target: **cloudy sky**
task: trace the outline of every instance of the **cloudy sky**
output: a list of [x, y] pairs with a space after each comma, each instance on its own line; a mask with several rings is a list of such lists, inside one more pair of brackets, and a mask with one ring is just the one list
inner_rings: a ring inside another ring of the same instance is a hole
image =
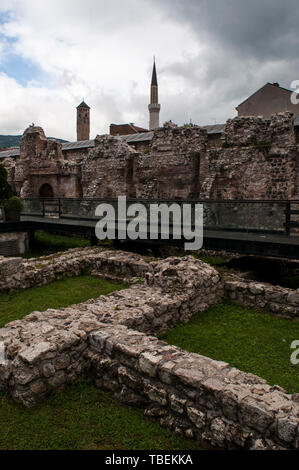
[[47, 135], [75, 141], [76, 107], [83, 98], [91, 106], [91, 137], [108, 132], [110, 123], [132, 122], [148, 128], [148, 115], [149, 89], [153, 59], [156, 55], [159, 86], [159, 100], [161, 104], [161, 123], [170, 119], [179, 124], [191, 121], [198, 124], [220, 123], [236, 114], [235, 107], [248, 96], [267, 82], [278, 82], [288, 89], [293, 80], [299, 79], [299, 10], [297, 0], [68, 0], [0, 0], [0, 134], [20, 134], [32, 122], [42, 126]]

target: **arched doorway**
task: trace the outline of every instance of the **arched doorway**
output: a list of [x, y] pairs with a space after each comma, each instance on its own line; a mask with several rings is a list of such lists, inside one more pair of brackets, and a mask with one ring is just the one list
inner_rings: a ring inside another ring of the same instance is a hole
[[39, 197], [42, 198], [46, 199], [55, 197], [54, 196], [54, 193], [51, 185], [47, 183], [44, 183], [40, 188], [39, 193]]

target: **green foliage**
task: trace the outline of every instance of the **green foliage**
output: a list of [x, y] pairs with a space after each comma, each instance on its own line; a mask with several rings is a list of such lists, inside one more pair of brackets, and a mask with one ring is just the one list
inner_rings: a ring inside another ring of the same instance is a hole
[[169, 431], [160, 427], [158, 423], [151, 420], [143, 415], [143, 409], [131, 407], [121, 404], [109, 393], [96, 389], [90, 381], [81, 381], [68, 386], [64, 391], [55, 391], [39, 405], [29, 409], [25, 408], [4, 395], [0, 395], [0, 450], [7, 450], [146, 450], [178, 450], [182, 449], [191, 450], [199, 450], [199, 443], [180, 436], [175, 436]]
[[[21, 138], [23, 136], [19, 135], [0, 135], [0, 148], [3, 149], [14, 147], [18, 147], [20, 146]], [[57, 140], [63, 143], [68, 141], [62, 139], [54, 138], [56, 140]], [[49, 139], [53, 139], [51, 136]]]
[[[22, 256], [26, 258], [38, 257], [55, 253], [60, 251], [64, 251], [71, 248], [79, 248], [86, 247], [90, 246], [90, 240], [83, 237], [77, 236], [67, 236], [54, 234], [47, 232], [42, 231], [40, 232], [35, 232], [35, 237], [34, 248]], [[109, 240], [102, 241], [98, 241], [98, 246], [103, 246], [111, 249], [113, 245], [113, 242]]]
[[22, 211], [24, 207], [23, 202], [16, 196], [14, 196], [9, 199], [5, 201], [4, 202], [4, 206], [6, 210], [16, 212], [20, 212]]
[[5, 148], [18, 147], [20, 146], [21, 135], [15, 135], [17, 136], [11, 135], [0, 135], [0, 148], [5, 149]]
[[202, 261], [212, 266], [219, 266], [227, 264], [227, 260], [223, 258], [210, 256], [203, 255], [199, 253], [195, 253], [194, 252], [193, 257]]
[[283, 387], [290, 393], [299, 392], [299, 366], [292, 365], [290, 361], [291, 350], [290, 346], [293, 340], [299, 339], [299, 323], [292, 320], [279, 318], [272, 315], [258, 312], [251, 308], [240, 307], [231, 302], [224, 302], [196, 316], [186, 325], [180, 325], [160, 336], [164, 340], [171, 344], [189, 351], [227, 362], [231, 365], [246, 372], [250, 372], [267, 380], [269, 384], [273, 385], [277, 384]]
[[13, 195], [13, 191], [10, 185], [7, 181], [7, 172], [5, 168], [1, 163], [0, 166], [0, 202], [8, 199], [12, 197]]

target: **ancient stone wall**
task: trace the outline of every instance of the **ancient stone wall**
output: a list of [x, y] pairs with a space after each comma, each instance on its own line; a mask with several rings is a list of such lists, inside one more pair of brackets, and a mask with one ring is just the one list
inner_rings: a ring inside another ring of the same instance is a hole
[[33, 126], [30, 126], [25, 132], [21, 139], [20, 158], [16, 160], [13, 177], [15, 190], [21, 197], [34, 198], [39, 197], [41, 187], [46, 184], [51, 186], [54, 197], [74, 197], [78, 196], [80, 184], [78, 180], [79, 174], [77, 165], [64, 159], [62, 152], [62, 147], [60, 142], [47, 139], [42, 128]]
[[[119, 265], [119, 276], [136, 277], [143, 277], [148, 268], [144, 258], [134, 254], [127, 255], [123, 252], [114, 251], [113, 253], [98, 247], [92, 248], [87, 248], [80, 249], [76, 248], [63, 252], [39, 258], [26, 259], [18, 258], [10, 258], [0, 257], [0, 292], [6, 292], [18, 289], [25, 289], [34, 286], [44, 285], [64, 277], [71, 277], [78, 276], [89, 270], [93, 270], [99, 267], [103, 272], [107, 272], [106, 265], [107, 264], [111, 273], [117, 273], [117, 268]], [[125, 257], [125, 262], [121, 260]]]
[[225, 295], [232, 300], [237, 303], [244, 306], [250, 305], [258, 309], [267, 310], [275, 314], [292, 318], [299, 316], [299, 289], [296, 290], [273, 285], [266, 283], [260, 283], [238, 277], [237, 275], [231, 275], [229, 279], [224, 282]]
[[164, 127], [160, 128], [154, 132], [154, 136], [148, 154], [142, 154], [137, 158], [134, 177], [137, 198], [146, 199], [193, 199], [199, 196], [200, 170], [200, 165], [201, 157], [205, 152], [207, 137], [206, 131], [196, 126], [188, 128], [180, 128], [170, 123], [165, 123]]
[[114, 198], [121, 195], [125, 195], [130, 196], [133, 174], [133, 158], [139, 154], [126, 143], [115, 137], [106, 135], [108, 136], [97, 136], [95, 140], [95, 148], [89, 151], [88, 155], [82, 163], [82, 179], [83, 197], [104, 198]]
[[[298, 442], [299, 406], [297, 394], [289, 395], [280, 387], [267, 385], [263, 379], [230, 367], [227, 363], [217, 361], [170, 346], [154, 337], [145, 334], [154, 334], [179, 322], [188, 321], [192, 314], [200, 312], [220, 299], [222, 291], [219, 275], [213, 268], [191, 257], [177, 258], [149, 262], [136, 255], [98, 250], [97, 269], [101, 274], [134, 275], [145, 275], [145, 285], [135, 285], [128, 289], [59, 310], [50, 309], [45, 312], [34, 312], [21, 320], [12, 322], [0, 330], [0, 340], [4, 341], [6, 349], [6, 362], [0, 366], [0, 388], [29, 407], [55, 388], [61, 387], [88, 373], [93, 375], [96, 386], [112, 391], [119, 400], [131, 405], [143, 406], [145, 414], [159, 420], [160, 424], [186, 436], [207, 441], [219, 447], [258, 449], [296, 448]], [[18, 267], [8, 260], [6, 271], [11, 273]], [[78, 258], [72, 257], [73, 264], [78, 265]]]
[[121, 326], [108, 326], [90, 334], [90, 353], [96, 386], [112, 391], [119, 400], [127, 404], [141, 406], [145, 409], [145, 414], [158, 419], [161, 425], [187, 436], [205, 440], [218, 447], [234, 448], [239, 447], [258, 450], [296, 448], [298, 440], [299, 406], [297, 394], [290, 396], [278, 386], [271, 387], [261, 378], [238, 370], [223, 362], [215, 361], [209, 358], [187, 352], [156, 339]]
[[271, 120], [265, 121], [258, 117], [245, 117], [235, 118], [227, 121], [222, 138], [222, 148], [216, 148], [207, 150], [204, 169], [201, 173], [201, 197], [205, 199], [288, 199], [295, 197], [296, 189], [296, 164], [297, 158], [296, 141], [291, 113], [283, 113], [273, 116]]
[[[0, 330], [0, 341], [4, 341], [6, 349], [6, 363], [0, 367], [0, 385], [2, 390], [7, 391], [27, 405], [33, 404], [53, 387], [68, 383], [89, 367], [88, 358], [82, 353], [88, 347], [88, 336], [91, 331], [101, 328], [102, 324], [121, 325], [151, 334], [166, 330], [178, 322], [187, 322], [193, 314], [204, 310], [217, 302], [222, 293], [219, 276], [213, 268], [190, 257], [147, 263], [140, 257], [127, 253], [108, 252], [100, 251], [98, 261], [102, 273], [109, 271], [128, 275], [145, 275], [145, 284], [136, 284], [128, 289], [59, 310], [49, 309], [44, 312], [34, 312], [23, 319], [10, 323]], [[19, 263], [7, 260], [5, 272], [10, 275], [19, 267]], [[78, 258], [72, 257], [72, 263], [78, 269]]]
[[[218, 273], [210, 266], [190, 256], [183, 258], [169, 258], [165, 260], [151, 261], [135, 254], [91, 248], [82, 250], [76, 257], [74, 250], [59, 255], [56, 261], [50, 257], [28, 261], [48, 281], [52, 280], [54, 271], [59, 276], [74, 267], [74, 274], [81, 271], [80, 257], [89, 266], [93, 265], [98, 275], [145, 279], [145, 284], [133, 284], [130, 288], [62, 309], [49, 309], [44, 312], [34, 312], [24, 318], [10, 323], [0, 330], [0, 340], [5, 343], [6, 361], [0, 367], [0, 389], [30, 407], [53, 390], [72, 382], [87, 373], [93, 375], [96, 386], [112, 391], [118, 399], [127, 404], [142, 406], [146, 414], [159, 420], [160, 424], [189, 437], [207, 441], [218, 447], [257, 449], [298, 449], [299, 427], [299, 394], [288, 395], [281, 387], [268, 385], [265, 380], [231, 367], [226, 363], [184, 351], [161, 341], [152, 335], [165, 330], [180, 322], [187, 322], [193, 314], [197, 314], [220, 300], [224, 293]], [[1, 259], [0, 269], [7, 279], [22, 267], [23, 262], [18, 259]], [[57, 271], [60, 263], [62, 272]], [[95, 260], [92, 264], [89, 256]]]
[[164, 127], [156, 129], [147, 152], [135, 150], [120, 138], [112, 136], [97, 136], [94, 148], [62, 153], [61, 144], [55, 141], [47, 140], [42, 129], [32, 126], [25, 131], [21, 145], [21, 155], [12, 166], [10, 160], [4, 162], [9, 172], [9, 178], [18, 194], [22, 193], [22, 197], [38, 197], [41, 184], [50, 184], [55, 197], [76, 197], [111, 198], [124, 195], [144, 199], [267, 199], [288, 199], [297, 197], [299, 159], [297, 149], [292, 113], [280, 113], [267, 120], [256, 117], [238, 117], [227, 121], [221, 139], [218, 134], [213, 138], [207, 134], [206, 130], [197, 126], [178, 127], [171, 122], [165, 123]]

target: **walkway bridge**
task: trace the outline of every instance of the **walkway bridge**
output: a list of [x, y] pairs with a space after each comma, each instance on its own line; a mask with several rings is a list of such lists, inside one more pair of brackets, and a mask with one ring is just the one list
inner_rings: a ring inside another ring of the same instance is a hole
[[[134, 203], [142, 203], [149, 212], [150, 204], [167, 204], [168, 208], [173, 202], [182, 207], [183, 204], [202, 204], [204, 211], [204, 243], [203, 248], [214, 250], [225, 250], [247, 254], [295, 259], [299, 259], [299, 200], [284, 200], [279, 201], [255, 200], [248, 201], [236, 200], [222, 200], [218, 201], [206, 200], [191, 201], [149, 200], [139, 200], [127, 198], [127, 206]], [[0, 224], [0, 232], [45, 230], [51, 232], [82, 235], [90, 237], [92, 243], [96, 244], [95, 231], [95, 226], [99, 219], [94, 213], [99, 204], [111, 204], [114, 208], [117, 217], [118, 213], [118, 199], [75, 199], [71, 198], [53, 199], [24, 199], [24, 208], [20, 222], [9, 222]], [[179, 240], [174, 240], [172, 235], [175, 225], [170, 221], [170, 240], [163, 239], [163, 225], [159, 224], [159, 235], [157, 240], [149, 240], [149, 223], [147, 240], [138, 240], [133, 243], [163, 244], [179, 244], [188, 241], [183, 238]], [[118, 238], [118, 226], [116, 226], [116, 238]], [[130, 218], [126, 218], [126, 225], [130, 222]]]

